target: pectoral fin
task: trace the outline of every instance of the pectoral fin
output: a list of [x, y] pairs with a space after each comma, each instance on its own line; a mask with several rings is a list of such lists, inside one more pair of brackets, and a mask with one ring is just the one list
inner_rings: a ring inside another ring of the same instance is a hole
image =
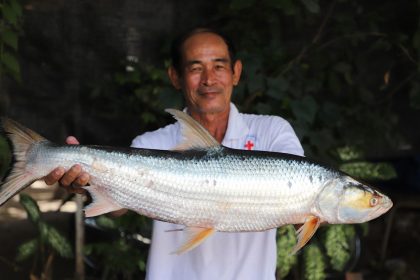
[[321, 222], [320, 218], [311, 215], [306, 218], [306, 219], [304, 224], [298, 229], [296, 233], [297, 233], [298, 241], [292, 251], [292, 254], [294, 254], [298, 251], [309, 241], [316, 231], [319, 226]]
[[194, 248], [201, 244], [204, 240], [216, 232], [213, 228], [189, 227], [188, 227], [184, 229], [184, 230], [186, 234], [186, 237], [185, 242], [172, 254], [181, 254], [193, 249]]

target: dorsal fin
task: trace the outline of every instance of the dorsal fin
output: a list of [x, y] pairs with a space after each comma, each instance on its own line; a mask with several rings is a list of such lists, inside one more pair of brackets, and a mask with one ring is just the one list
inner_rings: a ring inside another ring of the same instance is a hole
[[205, 128], [186, 113], [175, 109], [166, 109], [165, 111], [171, 114], [177, 120], [178, 120], [181, 126], [181, 132], [183, 139], [181, 143], [173, 149], [176, 150], [201, 149], [219, 147], [220, 145], [210, 134]]

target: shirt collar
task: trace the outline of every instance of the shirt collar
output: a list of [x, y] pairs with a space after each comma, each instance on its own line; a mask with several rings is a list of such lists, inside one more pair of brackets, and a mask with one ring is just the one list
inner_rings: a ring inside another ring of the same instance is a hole
[[[230, 103], [230, 108], [228, 124], [227, 130], [224, 137], [223, 141], [233, 140], [242, 138], [249, 134], [249, 128], [243, 119], [236, 106], [232, 103]], [[188, 113], [188, 109], [186, 106], [183, 110], [183, 112]]]
[[224, 141], [229, 140], [239, 139], [244, 137], [249, 134], [249, 128], [245, 122], [242, 116], [239, 112], [235, 105], [232, 103], [230, 103], [230, 110], [228, 124], [227, 130], [224, 139]]

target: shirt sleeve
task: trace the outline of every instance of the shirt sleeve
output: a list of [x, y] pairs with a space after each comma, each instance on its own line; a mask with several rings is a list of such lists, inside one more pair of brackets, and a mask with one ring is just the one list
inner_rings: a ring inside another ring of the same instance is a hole
[[292, 127], [289, 122], [282, 118], [278, 117], [272, 117], [270, 121], [268, 132], [270, 135], [269, 140], [270, 138], [270, 143], [268, 143], [268, 147], [269, 151], [272, 151], [297, 155], [304, 156], [304, 151], [301, 144]]
[[147, 132], [143, 134], [136, 137], [132, 140], [131, 147], [138, 148], [154, 149], [167, 150], [173, 148], [176, 144], [178, 136], [177, 133], [177, 129], [178, 123], [174, 123], [176, 124], [171, 124], [157, 130], [151, 132]]

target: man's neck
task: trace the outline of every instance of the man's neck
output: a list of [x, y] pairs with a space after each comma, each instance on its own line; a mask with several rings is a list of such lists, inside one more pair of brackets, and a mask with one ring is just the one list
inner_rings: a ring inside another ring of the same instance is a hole
[[225, 112], [217, 113], [203, 113], [191, 112], [191, 116], [210, 132], [210, 134], [220, 143], [222, 142], [226, 133], [228, 125], [229, 113], [229, 109]]

